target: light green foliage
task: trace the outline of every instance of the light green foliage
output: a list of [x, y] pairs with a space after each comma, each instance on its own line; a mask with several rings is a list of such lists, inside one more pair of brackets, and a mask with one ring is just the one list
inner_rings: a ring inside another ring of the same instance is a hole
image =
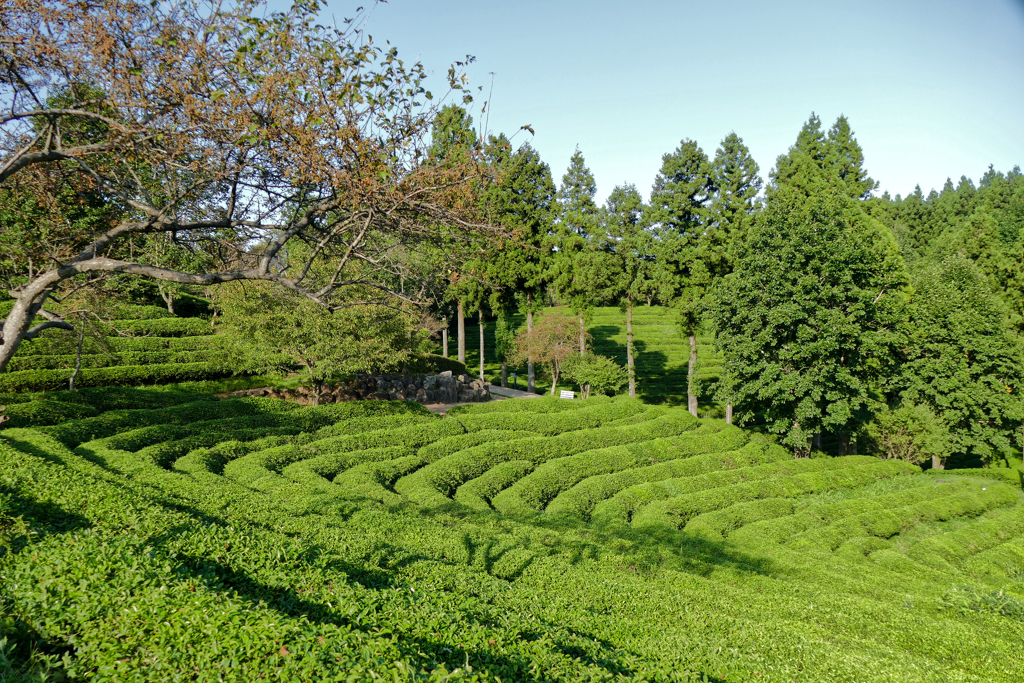
[[580, 386], [584, 398], [589, 398], [591, 391], [595, 391], [600, 394], [617, 394], [628, 381], [626, 370], [609, 358], [590, 352], [581, 355], [570, 356], [563, 364], [563, 372], [568, 380]]
[[[166, 391], [167, 407], [106, 411], [131, 398], [126, 390], [92, 394], [98, 415], [50, 427], [0, 431], [0, 619], [5, 639], [0, 674], [51, 667], [50, 679], [193, 680], [421, 680], [425, 681], [742, 680], [873, 681], [1016, 681], [1024, 667], [1016, 646], [1023, 636], [1024, 505], [1018, 485], [972, 476], [921, 476], [912, 465], [866, 457], [794, 461], [784, 448], [717, 421], [698, 421], [681, 408], [650, 407], [624, 399], [506, 401], [465, 407], [439, 419], [408, 403], [370, 402], [303, 408], [270, 399], [182, 402]], [[645, 503], [615, 522], [602, 516], [608, 504], [626, 498]], [[429, 497], [408, 486], [420, 472], [445, 480]]]
[[934, 457], [945, 458], [949, 450], [949, 428], [941, 421], [927, 405], [904, 405], [891, 410], [881, 410], [875, 413], [873, 420], [865, 427], [865, 434], [869, 445], [883, 457], [902, 460], [913, 463], [919, 463]]

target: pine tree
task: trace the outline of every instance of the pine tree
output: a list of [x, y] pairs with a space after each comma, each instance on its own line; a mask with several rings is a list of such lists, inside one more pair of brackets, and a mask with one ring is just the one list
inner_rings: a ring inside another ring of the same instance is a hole
[[560, 297], [564, 298], [578, 318], [579, 326], [579, 348], [581, 356], [585, 351], [585, 319], [594, 306], [602, 286], [600, 282], [603, 272], [599, 254], [595, 252], [592, 238], [598, 229], [598, 210], [594, 200], [596, 192], [596, 183], [592, 174], [586, 165], [583, 155], [577, 147], [563, 176], [558, 195], [559, 217], [556, 229], [556, 252], [553, 258], [553, 283]]
[[654, 240], [644, 221], [644, 206], [641, 196], [633, 184], [614, 187], [607, 200], [602, 213], [605, 235], [603, 251], [609, 254], [608, 262], [610, 289], [610, 298], [618, 302], [626, 314], [627, 350], [627, 370], [630, 397], [636, 398], [636, 379], [632, 321], [634, 304], [654, 295], [657, 289], [657, 281], [654, 266]]
[[694, 371], [696, 363], [696, 335], [703, 298], [711, 282], [711, 273], [700, 252], [702, 237], [707, 234], [711, 221], [711, 202], [715, 192], [714, 170], [707, 156], [694, 140], [684, 139], [675, 151], [663, 156], [661, 169], [655, 179], [646, 219], [657, 233], [660, 298], [673, 303], [677, 310], [680, 327], [689, 340], [691, 349], [689, 366], [688, 407], [691, 413], [697, 415], [697, 400], [694, 383]]
[[863, 167], [864, 157], [862, 149], [856, 140], [845, 116], [840, 115], [829, 131], [827, 139], [828, 149], [826, 161], [831, 171], [845, 184], [848, 194], [855, 199], [867, 199], [873, 190], [878, 188], [878, 183], [869, 177]]

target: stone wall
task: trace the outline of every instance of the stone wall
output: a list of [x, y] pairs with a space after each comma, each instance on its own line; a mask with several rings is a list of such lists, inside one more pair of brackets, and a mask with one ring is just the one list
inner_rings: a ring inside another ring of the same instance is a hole
[[[437, 375], [361, 375], [346, 383], [340, 383], [324, 386], [318, 400], [320, 404], [354, 400], [411, 400], [426, 404], [443, 403], [481, 402], [490, 400], [489, 383], [462, 374], [455, 376], [450, 371]], [[312, 387], [302, 386], [295, 390], [268, 388], [253, 389], [232, 392], [231, 396], [267, 396], [296, 401], [308, 405], [316, 402]]]

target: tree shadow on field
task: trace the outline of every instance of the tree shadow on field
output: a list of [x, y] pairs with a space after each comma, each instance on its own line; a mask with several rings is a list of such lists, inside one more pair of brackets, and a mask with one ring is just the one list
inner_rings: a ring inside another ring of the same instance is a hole
[[24, 496], [16, 490], [0, 483], [0, 559], [8, 553], [16, 554], [27, 546], [30, 533], [37, 540], [45, 535], [66, 533], [80, 529], [90, 528], [92, 524], [87, 518], [77, 513], [69, 511], [52, 502], [36, 500]]
[[768, 576], [776, 575], [778, 566], [768, 558], [757, 556], [744, 551], [725, 539], [718, 539], [666, 526], [652, 526], [636, 529], [627, 524], [589, 524], [579, 517], [567, 514], [558, 516], [537, 513], [527, 517], [519, 517], [518, 521], [557, 531], [566, 538], [563, 542], [573, 563], [610, 552], [621, 556], [625, 569], [642, 575], [653, 574], [660, 569], [671, 569], [705, 577], [722, 568], [746, 573]]

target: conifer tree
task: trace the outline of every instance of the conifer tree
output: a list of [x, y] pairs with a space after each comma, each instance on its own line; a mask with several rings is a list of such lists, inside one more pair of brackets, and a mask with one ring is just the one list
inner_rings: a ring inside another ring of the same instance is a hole
[[558, 191], [559, 216], [555, 234], [556, 252], [553, 258], [553, 283], [556, 290], [567, 302], [578, 318], [579, 328], [579, 348], [581, 356], [585, 351], [585, 319], [594, 306], [599, 287], [597, 283], [603, 272], [599, 256], [595, 253], [592, 239], [598, 229], [598, 208], [594, 201], [596, 183], [592, 174], [586, 165], [583, 155], [577, 146]]
[[636, 379], [632, 321], [634, 303], [653, 297], [657, 289], [654, 256], [654, 240], [644, 221], [644, 205], [641, 197], [634, 184], [616, 186], [609, 196], [603, 209], [603, 223], [605, 231], [603, 251], [609, 253], [608, 266], [610, 273], [610, 296], [624, 309], [626, 316], [627, 348], [627, 370], [630, 397], [636, 398]]
[[696, 363], [696, 336], [703, 297], [711, 281], [711, 272], [702, 258], [700, 242], [709, 229], [711, 218], [710, 206], [715, 191], [714, 170], [707, 156], [695, 141], [684, 138], [676, 150], [663, 156], [661, 169], [655, 179], [646, 219], [657, 232], [660, 293], [661, 300], [672, 302], [679, 314], [680, 325], [690, 344], [688, 407], [692, 414], [697, 415], [697, 400], [694, 383], [694, 371]]
[[853, 133], [845, 116], [840, 115], [829, 131], [827, 139], [828, 147], [826, 162], [832, 171], [845, 185], [848, 193], [853, 199], [867, 199], [873, 190], [878, 188], [878, 183], [869, 177], [863, 166], [864, 158], [863, 152]]
[[740, 421], [762, 421], [798, 452], [808, 448], [811, 438], [825, 431], [838, 435], [843, 454], [850, 435], [869, 419], [876, 387], [895, 372], [897, 337], [895, 329], [904, 314], [903, 297], [906, 274], [892, 234], [863, 211], [863, 204], [851, 197], [847, 186], [813, 150], [821, 149], [820, 125], [813, 116], [788, 154], [781, 157], [772, 177], [765, 209], [759, 213], [747, 240], [742, 243], [736, 268], [715, 298], [712, 312], [719, 342], [725, 356], [727, 392], [736, 397]]

